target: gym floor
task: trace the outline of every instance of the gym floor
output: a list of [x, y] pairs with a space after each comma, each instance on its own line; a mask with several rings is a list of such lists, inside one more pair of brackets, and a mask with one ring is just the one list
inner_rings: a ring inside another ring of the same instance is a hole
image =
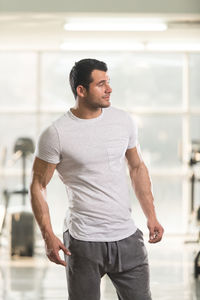
[[[187, 240], [195, 240], [195, 237], [188, 237], [172, 236], [174, 237], [165, 236], [162, 242], [154, 245], [147, 244], [148, 236], [144, 237], [149, 256], [151, 279], [152, 300], [196, 300], [200, 299], [200, 275], [198, 279], [194, 279], [194, 259], [197, 253], [200, 249], [199, 243], [183, 243]], [[64, 267], [56, 265], [48, 261], [43, 254], [37, 255], [32, 259], [28, 258], [20, 259], [10, 259], [5, 247], [0, 249], [0, 300], [48, 300], [52, 299], [56, 300], [67, 299], [67, 287]], [[114, 288], [109, 278], [104, 276], [101, 282], [101, 300], [117, 300], [117, 296]]]

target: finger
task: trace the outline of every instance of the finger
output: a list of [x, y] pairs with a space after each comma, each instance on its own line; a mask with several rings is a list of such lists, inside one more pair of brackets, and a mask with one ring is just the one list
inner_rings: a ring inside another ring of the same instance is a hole
[[67, 265], [65, 261], [60, 259], [59, 258], [58, 264], [62, 265], [66, 267]]
[[51, 255], [48, 255], [48, 257], [50, 260], [51, 261], [57, 264], [62, 264], [60, 265], [66, 266], [66, 262], [60, 258], [59, 254], [57, 253], [51, 253]]
[[154, 239], [150, 241], [148, 242], [150, 243], [156, 243], [160, 241], [162, 239]]
[[153, 240], [155, 237], [155, 235], [154, 228], [149, 228], [149, 241]]
[[156, 237], [154, 238], [150, 240], [149, 239], [149, 243], [156, 243], [160, 241], [161, 239], [161, 237]]
[[67, 265], [65, 261], [60, 259], [50, 259], [51, 261], [57, 264], [62, 265], [66, 267]]
[[56, 254], [56, 258], [55, 256], [56, 260], [56, 263], [59, 264], [66, 266], [66, 262], [63, 260], [61, 258], [57, 252]]
[[60, 246], [60, 250], [61, 248], [66, 255], [71, 255], [71, 252], [64, 246], [65, 245], [61, 243], [59, 246]]
[[157, 231], [154, 232], [154, 236], [151, 238], [150, 238], [149, 242], [152, 243], [156, 243], [160, 241], [162, 239], [163, 231], [161, 232], [157, 230]]

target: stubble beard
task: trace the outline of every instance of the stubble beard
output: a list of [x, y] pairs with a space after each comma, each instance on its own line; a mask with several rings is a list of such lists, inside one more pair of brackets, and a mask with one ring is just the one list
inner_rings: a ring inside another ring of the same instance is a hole
[[88, 99], [87, 103], [90, 108], [95, 109], [102, 108], [106, 108], [110, 106], [111, 105], [110, 101], [106, 101], [108, 102], [104, 104], [105, 103], [100, 103], [96, 102], [96, 103], [91, 101]]

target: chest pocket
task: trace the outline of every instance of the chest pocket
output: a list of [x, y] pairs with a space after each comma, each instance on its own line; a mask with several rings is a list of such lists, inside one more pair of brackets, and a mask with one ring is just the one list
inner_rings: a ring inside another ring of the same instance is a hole
[[108, 145], [107, 143], [107, 150], [108, 160], [109, 166], [112, 171], [119, 171], [122, 167], [126, 150], [127, 148], [128, 140], [126, 139], [117, 139], [119, 140], [110, 141]]

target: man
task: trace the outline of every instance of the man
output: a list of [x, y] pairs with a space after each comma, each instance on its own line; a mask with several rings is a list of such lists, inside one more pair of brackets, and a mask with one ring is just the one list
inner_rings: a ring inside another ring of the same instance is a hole
[[[111, 90], [106, 63], [93, 59], [83, 59], [75, 64], [70, 73], [70, 84], [77, 103], [42, 133], [39, 139], [36, 150], [36, 156], [33, 166], [33, 175], [31, 185], [31, 200], [33, 211], [41, 230], [45, 242], [47, 256], [51, 261], [66, 266], [69, 300], [100, 300], [100, 280], [106, 273], [114, 283], [119, 300], [150, 300], [148, 260], [142, 232], [137, 228], [131, 216], [131, 206], [126, 171], [126, 161], [128, 165], [131, 180], [137, 197], [147, 218], [147, 225], [149, 229], [150, 243], [155, 243], [161, 240], [163, 233], [163, 229], [157, 219], [154, 207], [149, 175], [140, 153], [137, 138], [137, 127], [130, 115], [124, 111], [111, 106], [110, 99]], [[55, 236], [51, 224], [46, 197], [46, 188], [56, 168], [66, 188], [69, 201], [69, 207], [64, 226], [64, 244]], [[65, 255], [65, 261], [61, 260], [58, 252], [62, 249]]]

